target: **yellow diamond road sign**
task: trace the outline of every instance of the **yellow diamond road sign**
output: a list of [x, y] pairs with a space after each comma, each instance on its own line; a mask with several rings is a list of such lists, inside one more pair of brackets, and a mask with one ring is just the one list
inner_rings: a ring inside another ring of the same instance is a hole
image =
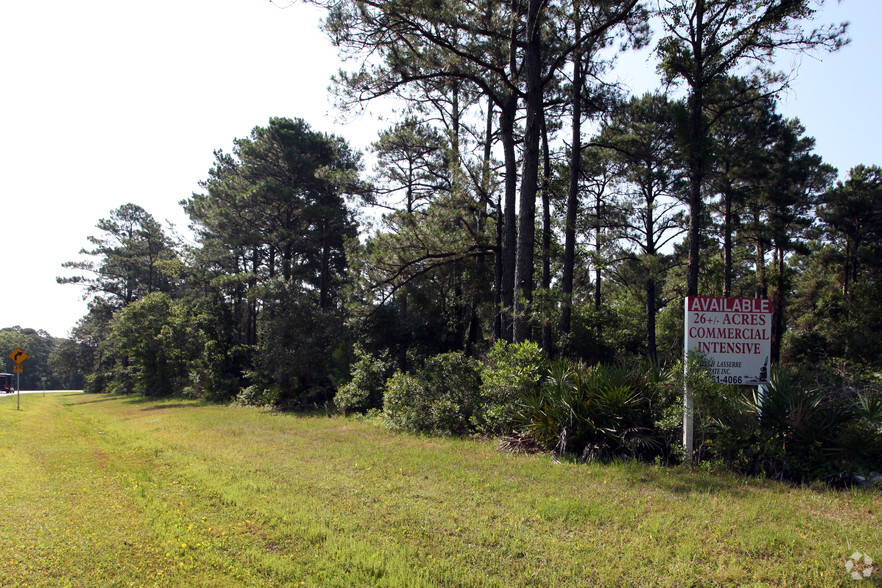
[[20, 348], [17, 348], [7, 356], [12, 359], [15, 364], [20, 364], [30, 356]]

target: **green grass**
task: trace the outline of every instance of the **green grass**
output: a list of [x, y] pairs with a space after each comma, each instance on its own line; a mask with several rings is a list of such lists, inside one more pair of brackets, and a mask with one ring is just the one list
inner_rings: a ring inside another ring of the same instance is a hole
[[[149, 402], [106, 396], [59, 394], [23, 396], [19, 412], [12, 397], [0, 399], [0, 509], [0, 586], [578, 586], [845, 585], [851, 583], [844, 561], [856, 550], [882, 560], [882, 493], [878, 490], [833, 492], [820, 488], [797, 488], [766, 481], [632, 463], [602, 466], [555, 463], [546, 456], [512, 456], [496, 451], [492, 443], [398, 435], [372, 424], [344, 418], [309, 417], [180, 401]], [[869, 584], [881, 585], [878, 570]]]

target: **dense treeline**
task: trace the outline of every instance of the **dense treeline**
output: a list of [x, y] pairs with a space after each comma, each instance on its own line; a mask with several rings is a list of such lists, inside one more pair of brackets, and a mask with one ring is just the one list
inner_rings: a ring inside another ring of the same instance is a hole
[[[88, 390], [158, 395], [186, 393], [212, 399], [267, 403], [290, 408], [336, 404], [345, 411], [387, 407], [428, 418], [440, 410], [458, 425], [421, 427], [446, 432], [511, 432], [525, 413], [546, 414], [543, 401], [505, 365], [506, 344], [537, 343], [542, 355], [525, 359], [539, 384], [550, 358], [584, 363], [557, 368], [558, 396], [571, 388], [570, 378], [606, 378], [636, 389], [650, 387], [677, 404], [663, 384], [636, 384], [635, 374], [584, 373], [584, 366], [644, 357], [654, 371], [682, 360], [682, 299], [688, 294], [771, 298], [773, 364], [826, 366], [879, 365], [882, 282], [882, 168], [858, 165], [837, 182], [837, 171], [813, 152], [814, 141], [799, 122], [776, 112], [776, 97], [788, 80], [769, 68], [776, 49], [836, 50], [845, 42], [845, 25], [807, 30], [811, 3], [750, 0], [665, 0], [654, 8], [663, 32], [656, 49], [667, 90], [627, 97], [609, 75], [617, 53], [650, 43], [649, 8], [636, 0], [558, 2], [481, 0], [456, 2], [315, 1], [329, 10], [324, 26], [334, 43], [362, 66], [337, 75], [333, 88], [344, 109], [382, 97], [398, 100], [406, 112], [370, 147], [374, 165], [368, 172], [344, 138], [316, 132], [300, 119], [274, 118], [235, 143], [231, 154], [219, 150], [200, 191], [182, 202], [196, 238], [194, 245], [177, 244], [141, 206], [125, 204], [100, 221], [86, 260], [68, 264], [91, 299], [89, 312], [72, 332]], [[655, 405], [650, 413], [635, 414], [619, 447], [661, 447], [640, 436], [671, 416]], [[617, 444], [599, 439], [617, 427], [596, 424], [576, 452]], [[539, 438], [569, 452], [558, 431]], [[619, 397], [622, 412], [637, 400]]]
[[11, 373], [15, 364], [7, 355], [16, 349], [21, 349], [29, 356], [22, 364], [23, 370], [18, 379], [18, 384], [22, 390], [59, 389], [81, 389], [83, 384], [82, 372], [85, 366], [76, 355], [82, 350], [82, 346], [71, 340], [55, 338], [44, 331], [16, 326], [0, 329], [0, 348], [3, 352], [0, 365], [0, 372]]

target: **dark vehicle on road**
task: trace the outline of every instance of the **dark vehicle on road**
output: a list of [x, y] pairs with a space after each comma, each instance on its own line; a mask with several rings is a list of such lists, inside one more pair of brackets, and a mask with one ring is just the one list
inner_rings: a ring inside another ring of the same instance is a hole
[[14, 374], [6, 373], [0, 373], [0, 393], [13, 393], [15, 390], [14, 386], [15, 378]]

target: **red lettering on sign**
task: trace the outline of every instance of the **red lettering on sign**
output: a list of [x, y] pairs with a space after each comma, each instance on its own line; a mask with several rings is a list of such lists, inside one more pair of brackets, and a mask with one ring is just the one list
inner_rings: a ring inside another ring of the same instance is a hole
[[752, 313], [762, 314], [771, 312], [770, 301], [765, 299], [728, 298], [712, 297], [689, 297], [687, 307], [689, 311], [702, 312]]

